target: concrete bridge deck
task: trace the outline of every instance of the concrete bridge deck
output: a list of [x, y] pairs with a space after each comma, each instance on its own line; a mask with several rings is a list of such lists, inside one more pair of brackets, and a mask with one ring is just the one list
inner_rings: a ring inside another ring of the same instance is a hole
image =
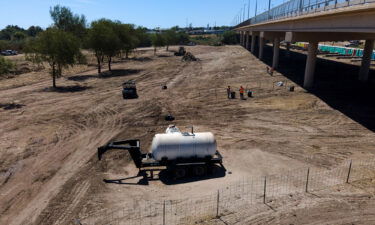
[[[308, 54], [304, 79], [304, 88], [311, 89], [314, 85], [314, 74], [319, 42], [330, 41], [366, 40], [361, 67], [359, 73], [359, 80], [366, 82], [368, 79], [372, 53], [374, 48], [375, 32], [375, 0], [345, 0], [344, 2], [336, 0], [318, 1], [306, 5], [304, 0], [291, 0], [260, 15], [250, 19], [236, 26], [235, 29], [240, 35], [240, 39], [241, 45], [250, 50], [254, 54], [258, 51], [258, 57], [262, 60], [265, 42], [269, 41], [273, 43], [273, 59], [272, 68], [277, 69], [279, 62], [280, 42], [285, 42], [289, 51], [290, 43], [297, 42], [308, 42]], [[291, 5], [296, 8], [289, 9]]]

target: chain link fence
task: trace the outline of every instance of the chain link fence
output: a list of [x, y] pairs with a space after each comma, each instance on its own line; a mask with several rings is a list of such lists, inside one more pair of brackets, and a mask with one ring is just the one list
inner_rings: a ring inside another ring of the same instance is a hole
[[326, 189], [338, 185], [375, 177], [375, 158], [361, 161], [348, 161], [333, 169], [307, 168], [289, 171], [282, 174], [263, 177], [255, 177], [247, 179], [243, 179], [217, 191], [217, 192], [197, 198], [190, 198], [175, 200], [143, 201], [134, 202], [117, 210], [108, 210], [96, 213], [85, 218], [75, 219], [73, 224], [90, 225], [148, 225], [195, 224], [207, 220], [230, 214], [234, 214], [239, 211], [251, 208], [253, 210], [263, 205], [274, 201], [285, 196], [317, 191]]

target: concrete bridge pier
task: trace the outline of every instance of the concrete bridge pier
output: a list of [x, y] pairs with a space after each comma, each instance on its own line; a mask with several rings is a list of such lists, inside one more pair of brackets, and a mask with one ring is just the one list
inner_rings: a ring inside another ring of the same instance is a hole
[[246, 37], [245, 36], [245, 32], [242, 32], [242, 46], [245, 47]]
[[286, 44], [286, 57], [289, 58], [290, 58], [290, 48], [291, 44], [292, 43], [288, 42]]
[[245, 47], [248, 51], [249, 48], [250, 38], [249, 32], [246, 32], [246, 43]]
[[277, 69], [279, 64], [279, 60], [280, 44], [280, 39], [278, 38], [274, 38], [273, 49], [273, 59], [272, 68]]
[[318, 50], [318, 41], [312, 41], [310, 42], [309, 42], [307, 59], [305, 71], [304, 80], [304, 88], [306, 89], [310, 89], [313, 87], [314, 81], [314, 75], [315, 71], [316, 61]]
[[371, 58], [374, 46], [374, 40], [366, 40], [366, 41], [363, 54], [362, 63], [359, 74], [359, 80], [363, 82], [364, 82], [368, 81], [370, 68], [371, 62]]
[[256, 40], [256, 35], [254, 34], [252, 34], [251, 48], [251, 52], [254, 54], [255, 54], [255, 50]]
[[239, 32], [240, 45], [242, 46], [242, 31]]
[[263, 58], [264, 48], [264, 44], [265, 40], [264, 37], [260, 36], [259, 37], [259, 55], [258, 57], [261, 61]]

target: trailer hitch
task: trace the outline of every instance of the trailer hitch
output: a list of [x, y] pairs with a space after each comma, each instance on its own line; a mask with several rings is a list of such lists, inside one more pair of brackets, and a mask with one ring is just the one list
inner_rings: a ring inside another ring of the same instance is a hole
[[142, 156], [140, 148], [140, 140], [126, 140], [122, 141], [110, 142], [98, 148], [98, 159], [101, 160], [103, 154], [110, 150], [128, 150], [137, 168], [140, 168], [142, 163]]

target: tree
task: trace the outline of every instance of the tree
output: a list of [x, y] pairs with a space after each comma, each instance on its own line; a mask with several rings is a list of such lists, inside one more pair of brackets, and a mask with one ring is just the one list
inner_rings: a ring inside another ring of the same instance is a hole
[[137, 46], [138, 47], [148, 47], [152, 46], [152, 43], [150, 34], [147, 33], [147, 28], [141, 27], [137, 27], [135, 31], [135, 34], [139, 42]]
[[111, 70], [111, 63], [112, 57], [119, 53], [121, 49], [122, 45], [121, 46], [121, 41], [118, 35], [115, 31], [116, 24], [110, 20], [101, 19], [91, 23], [91, 27], [88, 34], [88, 40], [87, 40], [89, 48], [93, 50], [98, 64], [98, 73], [101, 74], [101, 65], [104, 61], [104, 57], [107, 56], [108, 62], [109, 70]]
[[13, 36], [14, 40], [20, 41], [21, 40], [22, 40], [26, 38], [26, 34], [23, 32], [17, 31], [19, 32], [16, 32]]
[[0, 51], [6, 50], [9, 49], [9, 44], [10, 46], [9, 41], [1, 40], [0, 40]]
[[0, 35], [0, 39], [3, 40], [12, 40], [14, 36], [14, 34], [18, 32], [25, 33], [25, 31], [24, 29], [17, 26], [11, 25], [7, 25], [5, 29], [1, 30]]
[[163, 34], [165, 42], [167, 52], [169, 50], [169, 46], [172, 45], [176, 44], [177, 40], [177, 34], [175, 29], [170, 29], [166, 31]]
[[190, 41], [189, 35], [185, 32], [180, 32], [178, 33], [177, 34], [177, 44], [188, 44]]
[[158, 47], [162, 47], [165, 46], [165, 41], [163, 35], [159, 33], [155, 33], [154, 35], [153, 33], [152, 40], [152, 44], [154, 48], [154, 55], [156, 55], [156, 51]]
[[136, 34], [136, 31], [133, 24], [122, 24], [118, 22], [114, 27], [115, 31], [121, 42], [121, 51], [122, 49], [125, 53], [127, 60], [130, 53], [131, 52], [138, 46], [139, 42], [139, 40]]
[[41, 27], [37, 26], [30, 26], [27, 30], [27, 35], [31, 37], [36, 37], [39, 33], [43, 31], [43, 29]]
[[51, 67], [51, 72], [53, 83], [53, 87], [56, 88], [56, 78], [62, 76], [62, 69], [69, 66], [73, 66], [82, 55], [79, 48], [79, 41], [74, 35], [55, 28], [50, 28], [43, 32], [38, 35], [36, 39], [29, 42], [26, 51], [27, 55], [27, 59], [34, 62], [38, 62], [43, 61], [48, 62]]
[[69, 9], [71, 8], [60, 6], [61, 5], [57, 5], [50, 9], [50, 13], [51, 17], [54, 22], [54, 27], [55, 27], [63, 31], [68, 32], [73, 34], [82, 40], [86, 33], [86, 19], [84, 15], [79, 16], [78, 14], [73, 14], [73, 12]]

